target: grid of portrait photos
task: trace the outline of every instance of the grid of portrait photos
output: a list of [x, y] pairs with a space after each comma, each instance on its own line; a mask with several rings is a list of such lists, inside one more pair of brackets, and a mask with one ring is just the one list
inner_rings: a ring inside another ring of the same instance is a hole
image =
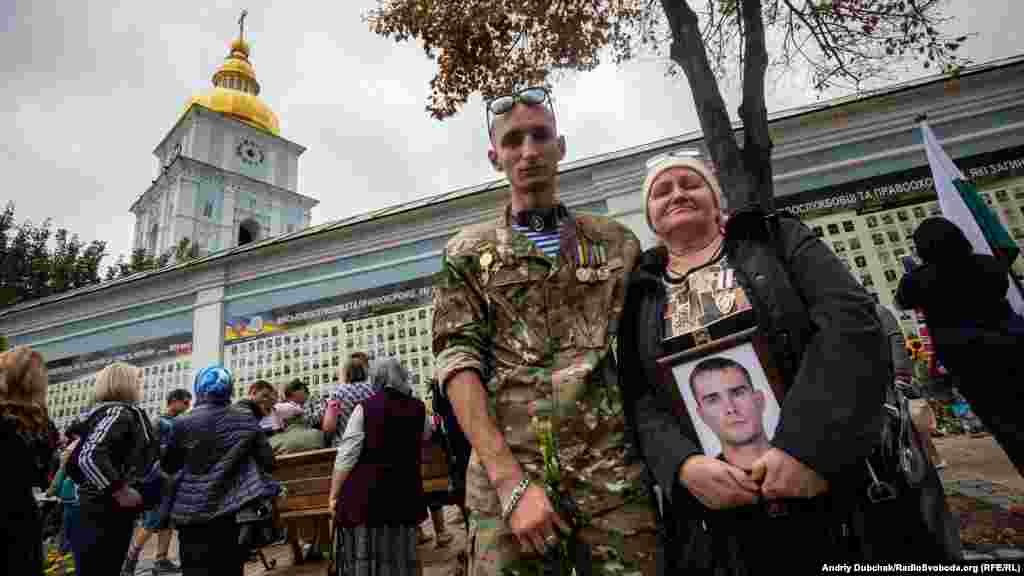
[[419, 398], [429, 406], [431, 398], [429, 384], [434, 368], [431, 344], [433, 307], [429, 305], [347, 321], [335, 320], [307, 324], [234, 343], [225, 343], [225, 362], [236, 376], [235, 397], [242, 398], [249, 384], [261, 379], [269, 382], [280, 390], [297, 377], [309, 386], [309, 401], [316, 402], [334, 392], [341, 383], [341, 371], [347, 358], [354, 352], [367, 353], [371, 363], [386, 358], [396, 358], [409, 373], [412, 386]]
[[[851, 211], [842, 211], [806, 220], [807, 225], [831, 248], [866, 289], [881, 303], [896, 311], [904, 332], [910, 335], [920, 335], [923, 326], [911, 311], [900, 311], [895, 307], [894, 296], [904, 272], [903, 259], [908, 256], [919, 262], [912, 236], [919, 223], [929, 217], [942, 215], [937, 199], [871, 212], [859, 213]], [[1024, 243], [1024, 179], [1007, 179], [994, 186], [989, 186], [979, 192], [982, 199], [1002, 222], [1010, 235], [1019, 244]], [[1024, 272], [1024, 259], [1018, 259], [1014, 266], [1018, 273]]]
[[[140, 399], [139, 406], [151, 417], [156, 417], [164, 408], [167, 394], [172, 390], [179, 388], [191, 390], [193, 374], [191, 353], [145, 362], [131, 362], [143, 370], [143, 376], [139, 385]], [[52, 382], [48, 388], [47, 403], [51, 416], [59, 429], [63, 429], [75, 419], [87, 412], [93, 403], [96, 377], [98, 370], [68, 380]]]

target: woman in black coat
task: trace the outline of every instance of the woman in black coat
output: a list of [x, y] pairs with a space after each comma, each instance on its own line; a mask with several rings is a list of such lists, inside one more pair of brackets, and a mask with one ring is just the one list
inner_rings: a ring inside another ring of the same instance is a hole
[[48, 416], [45, 402], [47, 382], [47, 375], [41, 355], [27, 347], [20, 347], [0, 354], [0, 451], [4, 456], [8, 466], [0, 477], [0, 565], [0, 574], [38, 576], [43, 572], [42, 525], [32, 487], [46, 488], [48, 466], [56, 447], [57, 432]]
[[975, 412], [1005, 451], [1016, 468], [1024, 475], [1024, 429], [1020, 428], [1017, 406], [1021, 394], [1019, 360], [1024, 351], [1024, 320], [1012, 310], [1006, 296], [1009, 286], [1009, 265], [992, 256], [976, 254], [960, 228], [945, 218], [929, 218], [921, 223], [914, 233], [914, 241], [923, 264], [902, 277], [896, 297], [897, 304], [904, 309], [918, 309], [922, 311], [939, 360], [956, 379], [958, 387]]
[[[669, 157], [652, 164], [643, 188], [648, 222], [660, 244], [644, 253], [630, 277], [619, 338], [623, 398], [634, 439], [648, 469], [661, 513], [659, 566], [667, 575], [691, 569], [705, 573], [744, 574], [758, 571], [785, 549], [804, 562], [896, 558], [952, 559], [939, 544], [947, 525], [924, 527], [915, 534], [904, 531], [871, 534], [863, 505], [867, 474], [864, 462], [878, 440], [883, 397], [893, 378], [887, 345], [872, 299], [831, 251], [797, 220], [750, 211], [735, 215], [723, 227], [718, 180], [707, 163], [699, 158]], [[755, 389], [751, 377], [719, 360], [717, 371], [676, 383], [656, 362], [672, 352], [724, 342], [749, 328], [755, 328], [754, 345], [781, 409], [774, 431], [741, 409], [742, 400], [764, 411], [766, 389]], [[696, 413], [720, 442], [721, 455], [705, 449], [691, 413]], [[938, 478], [932, 468], [929, 482], [945, 510]], [[899, 543], [896, 549], [883, 550], [884, 542]]]

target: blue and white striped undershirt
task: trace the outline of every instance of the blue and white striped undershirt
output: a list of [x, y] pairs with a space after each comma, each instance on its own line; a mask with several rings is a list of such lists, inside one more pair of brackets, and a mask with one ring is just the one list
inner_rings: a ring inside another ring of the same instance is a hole
[[549, 258], [554, 258], [558, 256], [560, 247], [560, 234], [562, 229], [563, 223], [559, 222], [558, 229], [550, 232], [535, 232], [529, 228], [512, 223], [512, 228], [516, 231], [524, 235], [529, 239]]

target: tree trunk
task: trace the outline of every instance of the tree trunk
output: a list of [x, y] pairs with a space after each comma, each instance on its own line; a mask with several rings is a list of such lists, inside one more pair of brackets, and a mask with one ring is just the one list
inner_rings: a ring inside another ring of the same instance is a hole
[[750, 187], [757, 202], [766, 211], [772, 211], [774, 204], [774, 191], [771, 158], [772, 145], [765, 102], [765, 76], [768, 64], [765, 42], [765, 31], [761, 4], [761, 0], [742, 0], [741, 15], [745, 32], [743, 91], [743, 99], [740, 114], [744, 129], [744, 141], [743, 156]]
[[743, 106], [740, 113], [744, 124], [744, 150], [740, 149], [701, 36], [698, 17], [685, 0], [661, 0], [673, 37], [670, 53], [671, 59], [683, 69], [691, 89], [705, 142], [712, 158], [717, 165], [724, 198], [724, 206], [731, 211], [756, 205], [768, 210], [772, 208], [773, 190], [770, 160], [771, 144], [768, 134], [767, 113], [764, 104], [764, 78], [767, 65], [763, 21], [758, 0], [743, 0], [745, 7], [756, 5], [757, 10], [744, 10], [746, 41]]

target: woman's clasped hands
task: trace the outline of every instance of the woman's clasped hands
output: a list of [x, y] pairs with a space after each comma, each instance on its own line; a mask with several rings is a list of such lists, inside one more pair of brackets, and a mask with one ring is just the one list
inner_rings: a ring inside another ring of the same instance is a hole
[[826, 492], [829, 486], [827, 481], [816, 472], [781, 450], [772, 448], [755, 461], [750, 472], [718, 459], [701, 455], [696, 455], [686, 459], [680, 468], [678, 479], [700, 502], [709, 508], [719, 510], [754, 504], [760, 500], [772, 500], [792, 498], [812, 498]]

